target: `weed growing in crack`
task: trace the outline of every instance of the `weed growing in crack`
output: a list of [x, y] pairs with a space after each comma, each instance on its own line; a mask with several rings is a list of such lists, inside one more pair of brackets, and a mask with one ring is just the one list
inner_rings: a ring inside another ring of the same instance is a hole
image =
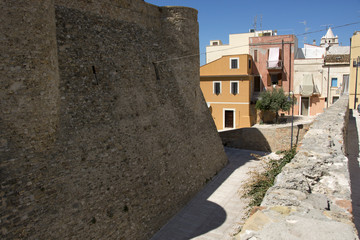
[[[263, 161], [263, 171], [250, 171], [249, 174], [250, 176], [248, 182], [244, 184], [242, 196], [250, 199], [249, 208], [256, 206], [260, 206], [261, 203], [268, 189], [273, 186], [276, 177], [281, 171], [283, 167], [293, 159], [296, 153], [296, 146], [290, 150], [279, 152], [284, 155], [280, 160], [271, 159], [267, 161]], [[257, 156], [253, 155], [258, 158], [261, 156]]]

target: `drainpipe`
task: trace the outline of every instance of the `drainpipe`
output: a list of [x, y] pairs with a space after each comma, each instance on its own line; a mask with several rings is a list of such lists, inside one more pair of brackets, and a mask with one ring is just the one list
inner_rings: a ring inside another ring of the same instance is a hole
[[330, 101], [329, 96], [329, 80], [330, 66], [328, 66], [328, 72], [327, 87], [327, 109], [329, 106], [329, 99]]
[[292, 88], [291, 87], [291, 82], [292, 84], [291, 79], [291, 75], [292, 77], [291, 72], [291, 59], [292, 61], [291, 56], [291, 44], [292, 44], [290, 41], [289, 46], [289, 93], [290, 93]]
[[293, 131], [294, 115], [294, 92], [292, 92], [292, 111], [291, 126], [291, 143], [290, 150], [292, 150], [293, 146]]
[[356, 64], [356, 77], [355, 88], [354, 103], [354, 110], [356, 109], [357, 95], [357, 87], [358, 73], [358, 69], [360, 57], [358, 56]]

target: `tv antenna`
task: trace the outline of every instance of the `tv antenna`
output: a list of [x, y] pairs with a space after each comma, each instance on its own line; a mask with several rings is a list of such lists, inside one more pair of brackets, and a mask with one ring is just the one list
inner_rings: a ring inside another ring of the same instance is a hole
[[307, 34], [306, 34], [310, 28], [307, 27], [307, 21], [305, 20], [301, 22], [298, 23], [304, 24], [305, 30], [305, 32], [303, 40], [304, 44], [306, 43], [307, 38]]
[[[257, 29], [257, 20], [258, 16], [257, 14], [254, 18], [254, 22], [253, 27], [256, 32]], [[262, 29], [262, 15], [260, 15], [260, 32]]]
[[254, 22], [253, 27], [256, 33], [257, 25], [257, 14], [254, 18]]

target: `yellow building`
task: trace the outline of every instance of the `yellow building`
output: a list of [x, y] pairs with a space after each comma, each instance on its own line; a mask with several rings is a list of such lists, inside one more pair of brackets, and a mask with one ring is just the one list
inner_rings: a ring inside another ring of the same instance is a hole
[[252, 126], [255, 122], [256, 111], [250, 102], [252, 96], [254, 79], [252, 73], [253, 62], [251, 56], [247, 54], [242, 54], [240, 55], [236, 55], [224, 56], [219, 59], [205, 65], [200, 68], [200, 86], [217, 128], [219, 131]]
[[[349, 100], [349, 108], [352, 109], [356, 109], [357, 107], [360, 103], [360, 54], [360, 31], [356, 31], [352, 37], [351, 40], [351, 44], [350, 65], [350, 69]], [[355, 91], [356, 93], [356, 102], [354, 102], [355, 98]]]

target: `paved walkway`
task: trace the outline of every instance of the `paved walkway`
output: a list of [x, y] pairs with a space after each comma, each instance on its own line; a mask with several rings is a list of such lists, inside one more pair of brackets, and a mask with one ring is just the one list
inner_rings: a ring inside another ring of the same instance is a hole
[[260, 161], [256, 160], [250, 153], [262, 155], [265, 153], [255, 151], [234, 149], [230, 148], [224, 148], [229, 159], [229, 164], [210, 182], [174, 217], [158, 232], [150, 240], [183, 240], [187, 239], [206, 240], [223, 240], [232, 239], [231, 236], [238, 232], [239, 222], [242, 222], [246, 214], [247, 199], [240, 198], [239, 190], [241, 186], [248, 177], [247, 173], [254, 168], [260, 168]]
[[[189, 239], [204, 240], [230, 240], [234, 234], [238, 232], [238, 228], [246, 216], [247, 199], [240, 198], [239, 190], [244, 182], [248, 177], [248, 172], [252, 169], [260, 167], [260, 162], [250, 155], [251, 153], [260, 154], [265, 153], [255, 151], [224, 148], [229, 159], [229, 164], [210, 182], [175, 216], [158, 232], [150, 240], [185, 240]], [[356, 110], [350, 113], [347, 140], [348, 153], [351, 182], [353, 207], [354, 221], [357, 226], [358, 231], [360, 232], [360, 166], [359, 151], [360, 147], [359, 143], [360, 135], [360, 115]]]

